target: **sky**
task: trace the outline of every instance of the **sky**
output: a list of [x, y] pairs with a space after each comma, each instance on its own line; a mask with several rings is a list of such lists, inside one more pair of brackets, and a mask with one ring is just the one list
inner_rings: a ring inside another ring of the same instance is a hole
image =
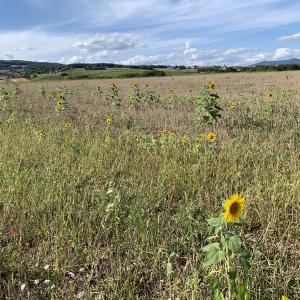
[[300, 0], [157, 0], [0, 0], [0, 59], [16, 59], [67, 63], [86, 62], [90, 63], [101, 62], [111, 62], [131, 65], [154, 64], [177, 65], [250, 65], [263, 60], [278, 60], [296, 57], [300, 59]]

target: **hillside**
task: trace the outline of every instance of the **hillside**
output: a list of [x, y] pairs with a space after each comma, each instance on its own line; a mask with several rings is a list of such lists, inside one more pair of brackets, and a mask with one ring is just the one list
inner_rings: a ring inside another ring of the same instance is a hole
[[292, 58], [287, 60], [269, 61], [263, 61], [253, 65], [251, 66], [270, 66], [287, 65], [299, 65], [300, 67], [300, 59], [294, 58]]

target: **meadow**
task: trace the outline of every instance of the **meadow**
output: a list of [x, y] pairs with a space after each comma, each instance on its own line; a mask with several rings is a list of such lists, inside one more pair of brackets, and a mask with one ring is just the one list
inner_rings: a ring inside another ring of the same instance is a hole
[[[20, 85], [0, 84], [0, 299], [219, 299], [211, 285], [211, 278], [214, 272], [219, 277], [225, 299], [238, 299], [228, 293], [222, 260], [214, 267], [205, 265], [205, 254], [203, 250], [213, 232], [206, 220], [224, 212], [223, 202], [238, 192], [246, 201], [241, 224], [227, 224], [231, 230], [242, 235], [242, 245], [250, 254], [246, 285], [250, 294], [242, 299], [300, 299], [300, 72], [285, 72], [218, 74], [149, 78], [107, 80], [31, 82]], [[221, 116], [214, 122], [204, 122], [199, 113], [199, 102], [211, 80], [216, 84], [210, 91], [216, 93]], [[242, 269], [238, 266], [236, 276], [241, 279]]]

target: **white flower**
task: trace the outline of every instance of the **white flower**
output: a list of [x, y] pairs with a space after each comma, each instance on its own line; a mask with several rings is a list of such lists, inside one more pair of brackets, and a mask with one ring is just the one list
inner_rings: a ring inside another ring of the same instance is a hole
[[71, 278], [75, 278], [75, 274], [72, 272], [68, 272], [68, 274]]
[[34, 279], [34, 284], [37, 285], [41, 282], [39, 281], [41, 280], [37, 279], [35, 281]]
[[26, 284], [22, 284], [21, 287], [21, 291], [24, 291], [26, 287]]
[[78, 293], [76, 297], [79, 299], [83, 298], [85, 295], [86, 294], [85, 291], [82, 291]]
[[44, 280], [44, 284], [48, 284], [52, 281], [48, 279], [46, 280]]
[[48, 270], [50, 267], [50, 265], [48, 264], [44, 266], [44, 270]]
[[50, 288], [53, 289], [55, 288], [55, 285], [53, 283]]
[[79, 271], [81, 273], [83, 273], [85, 270], [85, 268], [80, 268]]

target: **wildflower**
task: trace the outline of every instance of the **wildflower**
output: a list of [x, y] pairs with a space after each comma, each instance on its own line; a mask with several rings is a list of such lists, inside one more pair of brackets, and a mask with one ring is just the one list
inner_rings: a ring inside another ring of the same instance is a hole
[[289, 299], [286, 295], [282, 295], [281, 300], [289, 300]]
[[21, 287], [21, 291], [23, 292], [25, 290], [26, 286], [26, 284], [22, 284]]
[[75, 278], [76, 274], [75, 276], [75, 273], [71, 272], [68, 272], [68, 274], [72, 279]]
[[65, 123], [64, 127], [67, 129], [71, 128], [71, 124], [72, 123], [68, 122], [66, 123]]
[[41, 280], [37, 279], [35, 281], [34, 279], [34, 284], [37, 285], [41, 282], [39, 281]]
[[189, 142], [189, 137], [187, 135], [183, 135], [185, 136], [182, 136], [181, 140], [183, 140], [181, 141], [185, 143]]
[[242, 215], [245, 203], [245, 199], [237, 194], [235, 194], [230, 197], [230, 198], [226, 200], [225, 204], [225, 208], [224, 217], [227, 223], [228, 222], [234, 222], [238, 220]]
[[83, 267], [79, 269], [79, 272], [82, 273], [85, 271], [85, 268]]
[[207, 135], [207, 140], [212, 143], [216, 141], [216, 134], [212, 133], [214, 132], [209, 132]]
[[174, 93], [174, 89], [173, 88], [169, 88], [169, 93], [172, 93], [170, 94]]
[[112, 120], [111, 121], [111, 117], [109, 116], [107, 116], [106, 119], [106, 125], [110, 125]]
[[164, 137], [167, 135], [168, 131], [167, 129], [163, 129], [161, 133], [161, 136]]
[[135, 88], [138, 88], [139, 87], [137, 82], [135, 82], [134, 85]]
[[12, 118], [14, 118], [18, 115], [17, 114], [16, 112], [12, 112], [11, 115]]
[[86, 293], [85, 291], [82, 291], [78, 293], [76, 297], [78, 299], [80, 299], [84, 297]]
[[273, 93], [270, 91], [268, 94], [268, 98], [271, 99], [273, 98]]
[[37, 137], [39, 140], [43, 140], [45, 138], [45, 134], [41, 131], [37, 133]]
[[116, 89], [117, 88], [117, 84], [114, 82], [111, 83], [111, 88]]
[[46, 279], [45, 281], [44, 279], [44, 284], [48, 284], [47, 285], [52, 281], [48, 279]]
[[213, 81], [211, 81], [209, 85], [209, 87], [210, 91], [214, 91], [215, 89], [215, 82]]
[[44, 270], [49, 270], [50, 266], [49, 264], [48, 264], [44, 266]]
[[169, 135], [171, 138], [175, 138], [176, 137], [176, 133], [171, 131], [170, 130]]

